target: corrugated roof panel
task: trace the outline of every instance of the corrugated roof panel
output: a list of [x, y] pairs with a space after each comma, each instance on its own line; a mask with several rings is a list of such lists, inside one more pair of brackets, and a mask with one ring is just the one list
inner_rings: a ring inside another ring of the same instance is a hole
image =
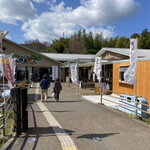
[[82, 54], [67, 54], [53, 53], [42, 53], [42, 54], [47, 56], [48, 57], [52, 58], [59, 61], [68, 61], [78, 59], [91, 59], [95, 56], [94, 55], [90, 55], [86, 54], [88, 55]]
[[[130, 56], [130, 49], [128, 48], [129, 49], [125, 48], [102, 48], [95, 56], [99, 57], [104, 53], [107, 51], [109, 51], [120, 54], [128, 56]], [[137, 53], [138, 57], [150, 57], [150, 49], [138, 49]]]

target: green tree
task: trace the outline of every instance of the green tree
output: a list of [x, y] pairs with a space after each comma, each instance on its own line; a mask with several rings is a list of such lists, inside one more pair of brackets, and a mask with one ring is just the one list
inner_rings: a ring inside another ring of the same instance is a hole
[[137, 33], [135, 33], [131, 35], [130, 38], [134, 38], [132, 39], [138, 38], [139, 40], [140, 35]]
[[116, 48], [129, 48], [129, 39], [125, 37], [119, 37], [121, 38], [117, 40], [116, 44]]
[[115, 38], [113, 37], [110, 38], [107, 44], [107, 47], [111, 47], [112, 48], [116, 47], [117, 43], [117, 42], [119, 39], [119, 37], [117, 35]]
[[86, 30], [84, 28], [81, 33], [81, 41], [83, 49], [84, 50], [86, 51], [87, 47], [87, 37]]
[[86, 43], [87, 47], [86, 46], [87, 50], [87, 51], [94, 48], [93, 35], [92, 31], [91, 33], [90, 31], [87, 38], [87, 45]]
[[94, 45], [94, 49], [96, 49], [96, 51], [99, 51], [102, 47], [103, 40], [102, 33], [100, 34], [96, 34], [96, 35], [93, 41]]
[[83, 50], [82, 41], [81, 40], [76, 33], [72, 36], [71, 36], [69, 44], [69, 47], [71, 51], [71, 53], [81, 54], [84, 53]]
[[149, 49], [150, 47], [149, 42], [150, 38], [150, 34], [147, 29], [144, 29], [141, 34], [138, 41], [138, 48], [141, 49]]

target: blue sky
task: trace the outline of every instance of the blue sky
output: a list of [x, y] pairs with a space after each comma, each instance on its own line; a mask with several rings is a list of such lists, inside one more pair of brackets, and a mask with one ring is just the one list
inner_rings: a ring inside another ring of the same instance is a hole
[[11, 40], [20, 44], [26, 42], [24, 41], [39, 39], [41, 42], [46, 41], [50, 42], [57, 38], [62, 37], [64, 31], [65, 37], [70, 37], [74, 32], [78, 32], [79, 29], [85, 28], [87, 32], [93, 31], [93, 34], [99, 33], [103, 33], [104, 38], [116, 36], [118, 35], [119, 37], [123, 36], [130, 37], [134, 33], [141, 33], [146, 27], [150, 32], [150, 10], [149, 8], [150, 4], [150, 0], [62, 0], [0, 0], [0, 28], [4, 33], [5, 29], [9, 31], [7, 38]]

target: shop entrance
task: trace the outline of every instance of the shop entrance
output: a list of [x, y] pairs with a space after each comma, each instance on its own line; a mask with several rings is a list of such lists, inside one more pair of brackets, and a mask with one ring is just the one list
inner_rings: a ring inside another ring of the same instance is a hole
[[41, 82], [41, 78], [42, 79], [44, 74], [45, 74], [49, 75], [48, 68], [40, 68], [39, 70], [40, 80]]
[[113, 80], [113, 65], [112, 64], [108, 64], [106, 65], [102, 65], [102, 77], [105, 77], [103, 78], [109, 82], [110, 91], [111, 89], [112, 91], [113, 84], [112, 86]]

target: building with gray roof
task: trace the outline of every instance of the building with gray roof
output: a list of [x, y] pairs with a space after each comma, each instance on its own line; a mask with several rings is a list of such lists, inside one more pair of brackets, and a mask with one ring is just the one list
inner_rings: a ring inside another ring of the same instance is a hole
[[72, 60], [77, 61], [75, 60], [80, 59], [80, 61], [86, 61], [86, 62], [92, 59], [92, 57], [93, 59], [95, 55], [83, 54], [71, 54], [57, 53], [41, 53], [44, 55], [57, 61], [61, 62], [65, 62], [74, 61]]

